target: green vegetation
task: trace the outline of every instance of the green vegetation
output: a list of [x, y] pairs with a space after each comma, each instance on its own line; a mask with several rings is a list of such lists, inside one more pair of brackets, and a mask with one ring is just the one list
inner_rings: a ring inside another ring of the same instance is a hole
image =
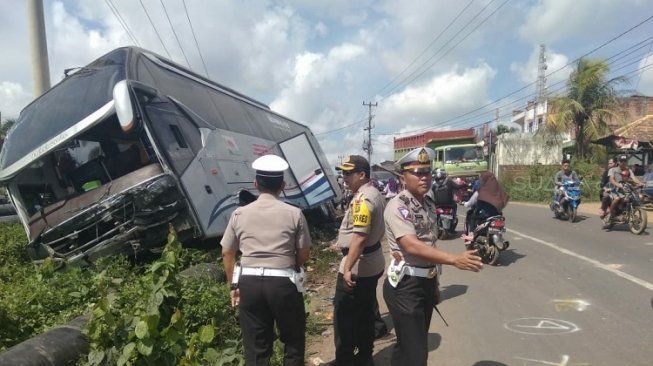
[[[506, 173], [500, 177], [501, 183], [505, 190], [510, 196], [511, 201], [519, 201], [548, 203], [551, 199], [553, 192], [554, 185], [553, 180], [555, 173], [559, 170], [559, 166], [543, 165], [529, 166], [525, 173], [517, 174]], [[583, 177], [583, 184], [581, 187], [583, 200], [590, 201], [599, 201], [600, 183], [602, 170], [598, 168], [597, 164], [585, 162], [578, 160], [572, 160], [571, 165], [581, 179]]]
[[608, 61], [602, 60], [593, 60], [582, 58], [577, 61], [576, 67], [569, 76], [567, 92], [564, 96], [555, 97], [551, 99], [551, 111], [546, 123], [547, 127], [550, 131], [561, 132], [575, 131], [576, 141], [576, 156], [583, 160], [590, 155], [588, 150], [589, 142], [605, 134], [608, 130], [607, 122], [611, 120], [619, 122], [623, 121], [623, 112], [617, 98], [616, 86], [627, 81], [626, 77], [619, 77], [607, 80], [610, 69]]
[[[168, 243], [160, 258], [151, 263], [135, 263], [132, 259], [120, 256], [103, 259], [88, 268], [67, 267], [57, 270], [51, 260], [39, 266], [34, 265], [26, 254], [27, 241], [23, 228], [18, 224], [0, 224], [0, 337], [0, 351], [41, 333], [52, 327], [63, 324], [84, 313], [91, 312], [92, 318], [86, 331], [91, 341], [91, 353], [81, 362], [88, 365], [111, 364], [173, 364], [189, 365], [208, 364], [243, 365], [241, 337], [236, 311], [230, 307], [229, 289], [223, 282], [205, 277], [187, 278], [179, 274], [181, 270], [198, 263], [217, 263], [222, 271], [218, 250], [208, 252], [182, 248], [174, 233], [170, 233]], [[313, 230], [314, 255], [309, 262], [309, 281], [332, 275], [329, 268], [340, 259], [337, 253], [325, 249], [324, 243], [334, 237], [336, 230]], [[307, 332], [309, 336], [320, 334], [325, 326], [307, 312], [308, 318]], [[281, 343], [276, 341], [272, 365], [281, 365], [283, 352]], [[307, 308], [310, 304], [310, 296], [305, 296]]]

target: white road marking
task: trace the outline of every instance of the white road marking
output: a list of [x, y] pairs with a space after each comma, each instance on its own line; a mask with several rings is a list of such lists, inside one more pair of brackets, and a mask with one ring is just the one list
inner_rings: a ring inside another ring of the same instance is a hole
[[541, 244], [545, 245], [562, 253], [569, 255], [587, 262], [601, 269], [605, 270], [625, 279], [630, 281], [647, 289], [653, 291], [653, 284], [634, 276], [614, 268], [609, 265], [600, 262], [596, 260], [582, 255], [561, 247], [553, 243], [548, 242], [520, 232], [513, 229], [506, 229], [510, 232], [524, 237]]

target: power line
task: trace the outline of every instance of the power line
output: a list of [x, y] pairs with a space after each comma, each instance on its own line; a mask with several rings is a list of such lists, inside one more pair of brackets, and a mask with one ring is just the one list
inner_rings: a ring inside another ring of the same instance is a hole
[[377, 94], [379, 94], [384, 91], [387, 87], [391, 85], [413, 65], [415, 64], [420, 57], [426, 53], [426, 52], [457, 20], [469, 7], [473, 2], [475, 0], [471, 0], [456, 16], [426, 47], [422, 50], [420, 54], [415, 57], [411, 63], [407, 66], [397, 75], [378, 91]]
[[174, 27], [171, 21], [166, 8], [164, 4], [163, 0], [159, 0], [163, 8], [166, 17], [171, 28], [177, 43], [178, 44], [184, 58], [189, 69], [191, 68], [189, 61], [186, 55], [180, 42]]
[[419, 67], [406, 77], [398, 84], [382, 97], [379, 101], [384, 100], [391, 95], [393, 91], [410, 84], [440, 61], [447, 55], [457, 47], [493, 15], [506, 4], [510, 0], [505, 0], [502, 4], [486, 17], [461, 39], [437, 59], [426, 67], [422, 69], [422, 67], [438, 55], [438, 53], [442, 50], [463, 30], [468, 26], [487, 8], [496, 0], [491, 0], [488, 4], [477, 13], [472, 19], [441, 47], [428, 59]]
[[182, 0], [182, 1], [186, 15], [192, 34], [195, 44], [197, 49], [204, 69], [207, 77], [210, 78], [210, 75], [205, 62], [200, 48], [196, 37], [192, 23], [190, 19], [189, 13], [186, 5], [185, 0]]
[[160, 35], [151, 18], [148, 12], [143, 4], [142, 0], [138, 0], [147, 17], [153, 29], [154, 29], [155, 33], [168, 57], [168, 58], [172, 59], [172, 57], [165, 45]]
[[105, 2], [112, 12], [117, 19], [119, 23], [125, 31], [134, 44], [140, 47], [139, 43], [125, 21], [124, 20], [120, 15], [119, 11], [111, 1], [112, 0], [105, 0]]
[[[413, 131], [405, 132], [401, 134], [417, 133], [432, 129], [438, 126], [444, 125], [476, 112], [484, 109], [533, 86], [536, 82], [536, 80], [508, 94], [482, 106], [446, 120], [424, 128]], [[652, 19], [653, 19], [653, 15], [652, 15], [627, 30], [605, 42], [575, 59], [548, 74], [547, 77], [548, 77], [556, 73], [573, 64], [582, 58], [587, 56], [595, 52], [618, 39], [629, 33]]]

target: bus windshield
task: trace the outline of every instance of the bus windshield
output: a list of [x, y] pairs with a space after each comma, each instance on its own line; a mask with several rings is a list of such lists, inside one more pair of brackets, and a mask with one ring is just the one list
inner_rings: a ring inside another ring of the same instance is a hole
[[444, 159], [446, 163], [450, 163], [470, 161], [476, 161], [483, 160], [483, 149], [479, 146], [463, 146], [459, 147], [453, 147], [445, 149], [445, 154]]

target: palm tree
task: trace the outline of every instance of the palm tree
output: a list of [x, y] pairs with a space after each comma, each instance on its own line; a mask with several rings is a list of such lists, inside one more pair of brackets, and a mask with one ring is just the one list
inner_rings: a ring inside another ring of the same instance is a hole
[[590, 141], [604, 135], [608, 130], [607, 121], [623, 121], [623, 110], [617, 98], [615, 87], [619, 84], [629, 81], [624, 76], [606, 80], [610, 68], [608, 63], [604, 60], [593, 60], [581, 58], [570, 75], [567, 84], [568, 88], [566, 96], [555, 97], [550, 100], [551, 106], [551, 111], [546, 121], [548, 129], [555, 132], [568, 132], [572, 130], [575, 132], [576, 145], [575, 145], [577, 157], [584, 159]]

